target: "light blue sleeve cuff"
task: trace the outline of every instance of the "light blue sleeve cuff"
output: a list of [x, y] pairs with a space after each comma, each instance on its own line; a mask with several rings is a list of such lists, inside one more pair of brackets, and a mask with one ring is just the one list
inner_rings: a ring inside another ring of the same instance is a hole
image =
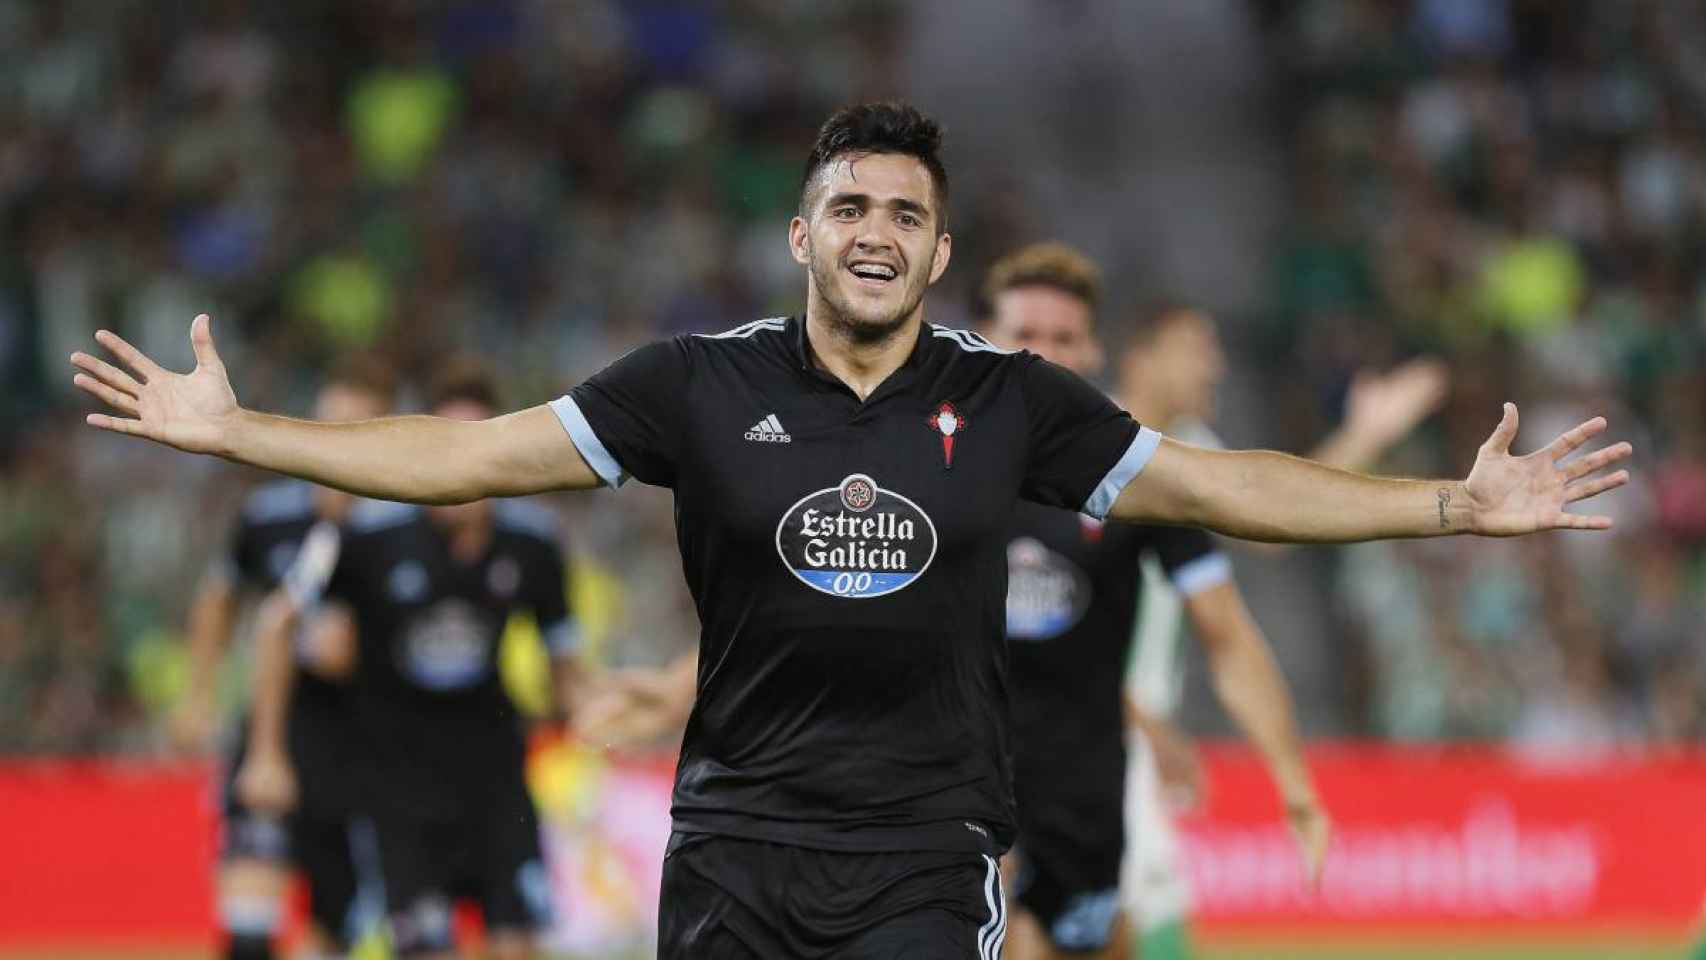
[[1081, 508], [1081, 512], [1099, 520], [1104, 520], [1125, 486], [1143, 470], [1153, 456], [1162, 438], [1161, 434], [1147, 427], [1142, 427], [1120, 459], [1104, 477]]
[[574, 619], [567, 619], [542, 630], [542, 640], [547, 650], [554, 659], [576, 654], [580, 651], [582, 644], [581, 629]]
[[1174, 587], [1182, 596], [1189, 597], [1232, 580], [1233, 572], [1229, 557], [1217, 551], [1199, 557], [1180, 566], [1171, 573], [1170, 579]]
[[579, 452], [605, 485], [613, 488], [620, 487], [629, 476], [601, 442], [581, 411], [570, 395], [566, 394], [550, 402], [549, 406], [560, 422]]

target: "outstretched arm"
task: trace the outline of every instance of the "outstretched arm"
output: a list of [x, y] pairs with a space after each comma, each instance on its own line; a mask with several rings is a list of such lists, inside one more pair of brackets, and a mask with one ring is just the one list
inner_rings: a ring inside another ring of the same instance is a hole
[[1265, 451], [1215, 451], [1163, 438], [1148, 464], [1125, 486], [1109, 514], [1118, 520], [1198, 526], [1243, 539], [1276, 542], [1336, 542], [1470, 533], [1489, 536], [1511, 536], [1552, 529], [1608, 529], [1610, 517], [1570, 514], [1563, 507], [1627, 483], [1627, 471], [1600, 472], [1631, 454], [1628, 442], [1596, 450], [1563, 464], [1561, 460], [1607, 427], [1604, 418], [1594, 418], [1563, 434], [1542, 450], [1520, 457], [1509, 452], [1519, 424], [1516, 405], [1506, 403], [1504, 417], [1482, 448], [1466, 480], [1410, 480], [1376, 477], [1339, 470], [1293, 456]]
[[1249, 613], [1236, 586], [1229, 580], [1186, 597], [1185, 603], [1197, 637], [1207, 653], [1217, 697], [1242, 731], [1262, 754], [1282, 800], [1286, 815], [1300, 846], [1311, 881], [1318, 883], [1330, 835], [1330, 821], [1319, 800], [1304, 758], [1291, 695], [1261, 631]]
[[599, 483], [549, 408], [543, 405], [484, 421], [462, 421], [426, 416], [407, 416], [339, 423], [306, 421], [245, 410], [239, 406], [211, 334], [209, 317], [197, 315], [190, 331], [197, 364], [188, 375], [167, 371], [117, 335], [101, 330], [95, 336], [127, 369], [122, 369], [81, 351], [71, 355], [76, 385], [105, 403], [120, 416], [93, 413], [86, 419], [92, 426], [154, 440], [189, 452], [211, 454], [373, 498], [422, 503], [454, 503], [562, 489], [590, 489]]

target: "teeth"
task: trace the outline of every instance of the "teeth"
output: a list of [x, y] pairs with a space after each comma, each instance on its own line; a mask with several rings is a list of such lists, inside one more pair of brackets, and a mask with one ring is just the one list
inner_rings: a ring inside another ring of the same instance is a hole
[[885, 265], [867, 264], [857, 264], [850, 269], [858, 276], [886, 280], [893, 279], [896, 275], [896, 271], [892, 268]]

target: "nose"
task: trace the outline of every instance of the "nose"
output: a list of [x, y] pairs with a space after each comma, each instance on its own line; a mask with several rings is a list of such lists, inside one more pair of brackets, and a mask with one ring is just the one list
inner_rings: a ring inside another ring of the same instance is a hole
[[866, 225], [855, 241], [855, 248], [862, 253], [876, 253], [892, 249], [893, 245], [892, 238], [882, 230], [881, 226], [873, 222], [881, 218], [868, 218]]

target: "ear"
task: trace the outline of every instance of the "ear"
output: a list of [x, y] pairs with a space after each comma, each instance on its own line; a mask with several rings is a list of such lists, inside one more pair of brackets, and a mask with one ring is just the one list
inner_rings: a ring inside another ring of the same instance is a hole
[[952, 238], [950, 234], [944, 232], [937, 237], [935, 256], [929, 283], [934, 284], [944, 273], [951, 257]]
[[790, 252], [794, 260], [801, 265], [809, 265], [811, 260], [809, 230], [809, 225], [802, 217], [796, 216], [791, 221], [789, 227], [789, 242]]

